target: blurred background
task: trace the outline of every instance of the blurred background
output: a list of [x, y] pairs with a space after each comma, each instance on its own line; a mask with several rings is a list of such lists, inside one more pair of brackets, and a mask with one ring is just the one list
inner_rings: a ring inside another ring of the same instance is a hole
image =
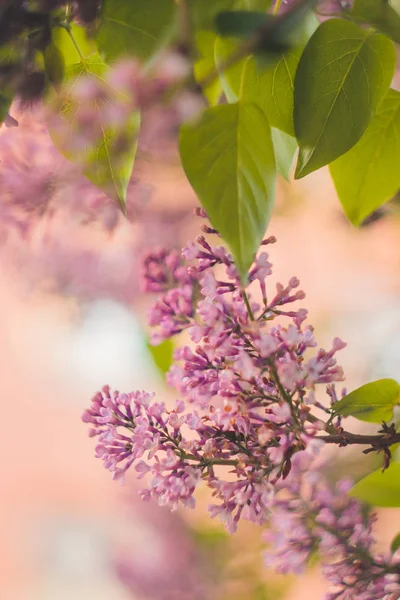
[[[79, 417], [94, 393], [105, 384], [126, 391], [142, 387], [172, 401], [176, 398], [163, 384], [163, 376], [147, 346], [146, 313], [151, 299], [141, 296], [138, 283], [140, 254], [157, 245], [182, 245], [197, 233], [198, 224], [192, 214], [197, 202], [177, 163], [174, 145], [161, 143], [157, 129], [140, 151], [129, 195], [128, 220], [121, 218], [111, 203], [56, 153], [46, 132], [40, 111], [17, 116], [20, 127], [0, 130], [0, 308], [1, 314], [0, 347], [1, 415], [0, 426], [1, 482], [0, 505], [0, 597], [5, 600], [176, 600], [195, 599], [316, 600], [323, 597], [324, 585], [316, 564], [299, 579], [279, 577], [262, 568], [260, 529], [243, 523], [233, 538], [206, 515], [207, 494], [200, 490], [197, 510], [173, 513], [139, 500], [134, 473], [121, 487], [94, 457], [94, 445]], [[344, 218], [326, 169], [296, 183], [279, 182], [278, 199], [269, 231], [279, 239], [270, 252], [274, 268], [273, 282], [299, 276], [317, 338], [324, 347], [336, 334], [349, 343], [339, 358], [347, 375], [347, 389], [380, 377], [400, 377], [400, 222], [395, 203], [356, 231]], [[381, 511], [376, 531], [383, 548], [398, 530], [400, 521], [394, 510]], [[367, 458], [349, 453], [346, 462], [335, 466], [357, 478], [365, 471]]]

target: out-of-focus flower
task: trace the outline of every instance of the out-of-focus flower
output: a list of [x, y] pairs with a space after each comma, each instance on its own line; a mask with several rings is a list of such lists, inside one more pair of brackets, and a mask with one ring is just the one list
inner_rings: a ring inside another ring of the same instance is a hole
[[213, 597], [216, 590], [218, 576], [209, 558], [195, 542], [191, 529], [183, 522], [178, 513], [170, 513], [166, 516], [164, 511], [149, 504], [138, 505], [132, 497], [131, 504], [134, 508], [133, 516], [138, 530], [132, 544], [122, 550], [114, 562], [117, 575], [125, 586], [135, 595], [152, 600], [200, 600]]

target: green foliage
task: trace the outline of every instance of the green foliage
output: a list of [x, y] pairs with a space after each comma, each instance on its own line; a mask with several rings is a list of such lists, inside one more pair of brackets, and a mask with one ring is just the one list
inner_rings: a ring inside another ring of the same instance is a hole
[[271, 130], [273, 144], [274, 148], [277, 172], [285, 179], [289, 181], [294, 158], [297, 148], [297, 142], [293, 137], [276, 128], [272, 127]]
[[[197, 82], [199, 82], [216, 69], [215, 54], [214, 48], [217, 36], [213, 31], [200, 31], [196, 36], [196, 45], [200, 55], [200, 57], [194, 65], [194, 75]], [[222, 86], [220, 81], [217, 77], [212, 83], [203, 90], [206, 97], [211, 106], [216, 105], [221, 97], [222, 95]]]
[[[124, 55], [136, 57], [148, 66], [168, 43], [174, 48], [191, 35], [194, 79], [200, 83], [208, 77], [209, 81], [203, 92], [211, 107], [198, 122], [183, 126], [181, 138], [182, 162], [188, 176], [213, 222], [231, 248], [243, 278], [269, 220], [273, 204], [276, 172], [289, 180], [297, 147], [299, 151], [295, 177], [300, 178], [328, 164], [341, 202], [348, 218], [356, 225], [393, 196], [400, 187], [398, 164], [400, 160], [400, 93], [389, 88], [395, 65], [395, 50], [391, 38], [400, 42], [400, 16], [388, 0], [355, 0], [345, 19], [330, 19], [319, 25], [313, 11], [315, 0], [294, 3], [276, 15], [271, 9], [271, 0], [189, 0], [183, 4], [175, 0], [105, 0], [95, 39], [90, 39], [85, 28], [69, 20], [62, 10], [52, 14], [50, 42], [39, 51], [37, 69], [45, 71], [47, 82], [58, 90], [64, 79], [69, 90], [86, 74], [102, 79], [107, 66]], [[138, 113], [133, 112], [121, 139], [121, 132], [105, 126], [101, 141], [76, 153], [70, 151], [54, 129], [51, 134], [58, 147], [69, 159], [83, 163], [86, 176], [125, 208], [126, 191], [135, 157], [139, 125]], [[68, 91], [58, 111], [74, 136], [73, 121], [77, 110]], [[2, 46], [0, 60], [9, 66], [20, 60], [17, 39]], [[0, 101], [0, 122], [7, 113], [15, 90], [3, 86]], [[359, 418], [373, 420], [386, 409], [357, 408]], [[335, 407], [346, 407], [353, 393]], [[232, 106], [223, 105], [224, 97]], [[359, 25], [372, 25], [372, 30]]]
[[239, 11], [228, 11], [219, 13], [215, 20], [215, 27], [218, 34], [222, 36], [231, 37], [247, 37], [254, 33], [258, 29], [274, 18], [272, 16], [263, 12], [247, 11], [241, 10]]
[[244, 279], [265, 232], [270, 217], [275, 195], [275, 162], [270, 129], [267, 119], [256, 105], [239, 102], [234, 104], [218, 106], [206, 110], [197, 122], [184, 125], [181, 130], [180, 143], [181, 160], [188, 178], [207, 212], [214, 227], [218, 229], [232, 251], [240, 276]]
[[[239, 99], [244, 65], [248, 58], [244, 58], [225, 70], [220, 69], [219, 77], [225, 97], [230, 103], [235, 102]], [[216, 37], [214, 46], [215, 60], [216, 65], [219, 69], [223, 65], [225, 60], [237, 49], [237, 41], [232, 38], [222, 38], [218, 36]]]
[[9, 111], [12, 101], [12, 97], [1, 93], [0, 96], [0, 125], [3, 123]]
[[267, 11], [271, 4], [270, 0], [188, 0], [191, 17], [195, 30], [208, 29], [213, 29], [217, 15], [225, 11], [235, 10], [258, 11]]
[[350, 494], [369, 504], [385, 507], [400, 507], [400, 463], [393, 463], [383, 472], [380, 470], [375, 471], [356, 483], [350, 492]]
[[299, 62], [295, 80], [294, 122], [296, 135], [300, 148], [295, 177], [300, 178], [333, 161], [354, 146], [366, 129], [376, 109], [387, 93], [393, 75], [395, 64], [395, 51], [392, 42], [384, 36], [364, 29], [353, 23], [340, 19], [332, 19], [323, 23], [310, 39]]
[[[70, 65], [66, 72], [66, 90], [58, 111], [66, 126], [61, 129], [61, 133], [57, 127], [52, 128], [50, 132], [55, 145], [65, 157], [74, 162], [82, 163], [85, 176], [117, 202], [123, 211], [125, 211], [126, 199], [126, 192], [130, 178], [136, 153], [139, 124], [139, 117], [138, 113], [133, 112], [124, 128], [122, 142], [121, 132], [109, 127], [102, 128], [102, 134], [100, 140], [93, 144], [89, 144], [79, 152], [71, 151], [69, 142], [77, 133], [74, 123], [80, 106], [74, 99], [72, 93], [77, 83], [84, 77], [89, 76], [97, 78], [105, 85], [104, 75], [107, 68], [98, 54], [97, 54], [74, 65]], [[94, 104], [90, 106], [91, 110], [100, 111], [102, 104], [108, 100], [105, 98], [97, 98]], [[122, 101], [121, 96], [117, 100]]]
[[276, 63], [270, 65], [263, 69], [259, 68], [254, 58], [249, 58], [244, 66], [241, 97], [249, 102], [256, 102], [266, 115], [272, 127], [276, 127], [290, 135], [294, 135], [293, 113], [294, 97], [294, 80], [298, 64], [305, 45], [317, 27], [317, 22], [314, 16], [309, 16], [303, 23], [299, 35], [298, 45], [284, 53]]
[[64, 75], [64, 66], [65, 64], [63, 55], [59, 48], [55, 44], [51, 43], [46, 48], [43, 54], [44, 60], [44, 65], [47, 78], [50, 83], [57, 85], [61, 83], [63, 79]]
[[355, 390], [333, 405], [333, 410], [337, 413], [343, 416], [353, 416], [360, 420], [368, 422], [377, 423], [384, 421], [389, 421], [392, 417], [394, 407], [399, 404], [400, 398], [400, 386], [394, 379], [381, 379], [370, 383], [366, 384]]
[[53, 28], [53, 44], [57, 47], [63, 58], [64, 63], [66, 67], [79, 63], [81, 59], [81, 55], [86, 59], [97, 52], [97, 48], [96, 44], [93, 40], [88, 38], [85, 28], [73, 22], [70, 25], [70, 32], [68, 32], [66, 28], [60, 27]]
[[157, 345], [147, 344], [147, 347], [157, 368], [158, 368], [162, 375], [166, 374], [170, 368], [172, 364], [174, 347], [171, 338], [170, 338]]
[[395, 41], [400, 43], [400, 17], [399, 15], [388, 0], [355, 0], [350, 14], [354, 18], [363, 22], [376, 26], [382, 33], [386, 34]]
[[316, 4], [316, 0], [303, 0], [305, 1], [292, 4], [291, 10], [287, 11], [280, 15], [275, 17], [264, 27], [263, 35], [259, 36], [259, 40], [253, 52], [261, 59], [264, 58], [261, 62], [268, 65], [268, 55], [275, 55], [278, 59], [281, 54], [305, 43], [304, 36], [304, 32], [307, 28], [309, 21], [313, 16], [311, 11], [312, 7]]
[[375, 116], [359, 141], [353, 148], [330, 165], [330, 169], [340, 201], [347, 216], [353, 224], [358, 225], [370, 214], [386, 202], [391, 199], [400, 187], [400, 92], [390, 89], [388, 94], [378, 109]]
[[246, 61], [243, 74], [242, 95], [243, 99], [250, 102], [256, 102], [267, 116], [271, 126], [279, 129], [290, 135], [294, 136], [293, 115], [293, 103], [294, 79], [301, 51], [295, 53], [289, 52], [283, 55], [278, 62], [274, 65], [262, 70], [257, 67], [255, 60], [251, 58]]
[[203, 30], [209, 30], [213, 29], [215, 18], [219, 12], [232, 9], [235, 3], [235, 0], [188, 0], [190, 12], [191, 20], [196, 31]]
[[102, 16], [101, 23], [96, 35], [99, 51], [106, 62], [113, 61], [122, 56], [133, 55], [144, 61], [149, 61], [161, 47], [167, 43], [173, 32], [175, 21], [175, 5], [174, 0], [129, 0], [105, 0]]
[[400, 534], [398, 534], [393, 540], [391, 544], [391, 549], [392, 553], [395, 553], [400, 547]]

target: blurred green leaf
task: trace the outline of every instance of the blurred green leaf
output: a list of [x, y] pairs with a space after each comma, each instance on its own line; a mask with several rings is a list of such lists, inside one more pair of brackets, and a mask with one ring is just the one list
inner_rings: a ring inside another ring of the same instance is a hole
[[221, 12], [233, 10], [262, 11], [267, 11], [271, 3], [270, 0], [188, 0], [192, 20], [195, 30], [197, 31], [201, 29], [213, 29], [216, 16]]
[[182, 126], [180, 138], [180, 150], [183, 167], [189, 180], [210, 218], [211, 223], [221, 234], [230, 247], [242, 280], [245, 280], [249, 268], [265, 232], [271, 214], [275, 196], [275, 161], [270, 129], [267, 119], [257, 105], [240, 103], [213, 107], [205, 111], [198, 121]]
[[46, 48], [43, 55], [44, 57], [44, 66], [47, 78], [50, 83], [57, 85], [61, 83], [64, 77], [64, 72], [65, 64], [63, 55], [59, 48], [53, 43], [50, 43]]
[[[281, 56], [277, 62], [261, 69], [254, 57], [249, 57], [226, 71], [221, 77], [223, 87], [229, 101], [236, 101], [239, 97], [247, 102], [253, 102], [259, 105], [267, 117], [271, 126], [281, 130], [290, 135], [294, 135], [293, 114], [294, 92], [294, 80], [297, 66], [305, 45], [319, 24], [313, 14], [303, 21], [302, 29], [299, 33], [299, 45]], [[219, 63], [237, 48], [237, 43], [233, 40], [223, 40], [219, 38], [216, 42], [216, 52]]]
[[[244, 65], [249, 58], [245, 58], [226, 69], [220, 72], [220, 81], [225, 95], [229, 103], [236, 102], [239, 98]], [[215, 60], [216, 66], [219, 67], [237, 48], [237, 40], [230, 38], [222, 38], [217, 36], [214, 43]]]
[[101, 18], [101, 22], [96, 35], [99, 51], [106, 62], [111, 62], [122, 56], [132, 55], [146, 61], [150, 60], [157, 51], [168, 42], [172, 34], [175, 23], [175, 17], [176, 5], [174, 0], [136, 0], [105, 0]]
[[397, 42], [400, 42], [400, 16], [394, 8], [389, 0], [354, 0], [350, 14], [350, 16], [364, 22], [375, 26], [383, 33], [387, 35]]
[[280, 130], [273, 127], [272, 126], [271, 131], [275, 155], [277, 172], [288, 181], [289, 181], [295, 153], [298, 147], [296, 139]]
[[400, 386], [394, 379], [381, 379], [376, 381], [366, 384], [358, 388], [333, 405], [333, 410], [343, 416], [353, 416], [360, 420], [368, 422], [377, 423], [384, 421], [389, 421], [392, 417], [394, 407], [400, 402]]
[[70, 25], [71, 34], [64, 28], [59, 27], [53, 28], [52, 38], [53, 44], [57, 47], [63, 58], [64, 63], [66, 67], [80, 62], [81, 58], [79, 53], [72, 40], [71, 35], [75, 41], [82, 55], [85, 59], [88, 58], [97, 52], [96, 42], [88, 37], [84, 27], [72, 22]]
[[393, 90], [389, 90], [388, 94], [379, 107], [374, 117], [362, 137], [353, 148], [330, 165], [331, 174], [340, 200], [347, 216], [353, 224], [358, 225], [367, 217], [383, 204], [390, 200], [400, 187], [400, 92]]
[[364, 29], [353, 23], [342, 19], [331, 19], [321, 24], [311, 38], [302, 55], [296, 72], [294, 98], [294, 118], [295, 130], [300, 149], [295, 178], [301, 178], [338, 158], [356, 144], [366, 129], [376, 110], [388, 91], [395, 67], [395, 52], [393, 44], [387, 37]]
[[400, 507], [400, 463], [393, 463], [383, 472], [378, 470], [370, 474], [355, 484], [351, 490], [350, 495], [370, 504], [385, 507]]
[[161, 373], [165, 375], [171, 367], [173, 360], [174, 345], [171, 339], [167, 339], [157, 345], [153, 345], [149, 343], [146, 345], [149, 351], [155, 364]]
[[0, 93], [0, 125], [3, 123], [8, 114], [10, 107], [12, 103], [12, 98], [11, 96], [7, 96], [2, 93]]
[[221, 11], [230, 10], [235, 5], [235, 0], [188, 0], [192, 22], [196, 31], [203, 30], [212, 30], [214, 26], [214, 20], [217, 14]]
[[[217, 35], [211, 31], [200, 31], [196, 36], [196, 46], [201, 56], [194, 65], [194, 75], [197, 82], [199, 82], [216, 69], [215, 54], [214, 48]], [[222, 86], [220, 81], [218, 78], [205, 89], [203, 91], [211, 106], [217, 104], [223, 93]]]
[[268, 65], [268, 55], [276, 56], [276, 60], [285, 52], [297, 47], [304, 45], [310, 36], [308, 34], [305, 40], [304, 36], [308, 23], [312, 23], [315, 18], [312, 9], [316, 3], [316, 0], [306, 0], [301, 3], [297, 3], [297, 6], [292, 5], [289, 10], [280, 15], [274, 17], [265, 27], [268, 31], [268, 33], [260, 37], [260, 41], [254, 53], [261, 60], [264, 55], [267, 60]]
[[264, 12], [247, 11], [243, 10], [236, 11], [225, 11], [218, 14], [215, 20], [215, 27], [218, 34], [224, 37], [250, 37], [254, 32], [273, 18], [273, 16]]
[[[82, 106], [75, 99], [73, 93], [75, 87], [80, 80], [85, 77], [94, 77], [100, 81], [99, 96], [85, 108], [94, 113], [100, 111], [104, 103], [108, 101], [108, 97], [100, 98], [101, 85], [107, 85], [104, 76], [107, 68], [97, 53], [86, 60], [74, 65], [70, 65], [65, 74], [65, 92], [61, 97], [62, 101], [59, 107], [59, 115], [63, 122], [63, 128], [54, 127], [50, 128], [50, 133], [55, 145], [66, 158], [83, 166], [83, 173], [91, 181], [117, 202], [121, 209], [125, 212], [126, 202], [126, 193], [135, 158], [140, 118], [138, 112], [132, 112], [128, 120], [124, 125], [123, 132], [106, 124], [101, 128], [102, 134], [98, 142], [88, 144], [79, 152], [70, 150], [70, 140], [79, 135], [75, 125], [76, 117]], [[124, 100], [119, 96], [120, 101]]]
[[391, 545], [391, 549], [392, 553], [395, 553], [400, 547], [400, 534], [398, 534], [392, 541]]

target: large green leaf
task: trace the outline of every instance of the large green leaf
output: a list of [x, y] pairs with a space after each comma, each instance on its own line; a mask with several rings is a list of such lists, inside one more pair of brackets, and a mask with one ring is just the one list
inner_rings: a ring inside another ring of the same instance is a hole
[[400, 403], [400, 386], [394, 379], [381, 379], [376, 381], [366, 384], [355, 390], [333, 405], [333, 410], [343, 416], [353, 416], [360, 420], [368, 422], [379, 423], [383, 421], [389, 421], [392, 417], [394, 407]]
[[300, 52], [288, 52], [281, 57], [277, 64], [263, 70], [259, 69], [253, 57], [246, 62], [244, 69], [242, 88], [242, 97], [247, 101], [252, 102], [256, 102], [267, 116], [271, 126], [278, 128], [290, 135], [294, 135], [293, 116], [293, 102], [294, 78], [300, 56]]
[[212, 223], [229, 245], [243, 281], [265, 232], [271, 213], [275, 195], [275, 161], [270, 129], [267, 119], [257, 105], [239, 102], [235, 104], [218, 106], [208, 109], [197, 122], [184, 125], [181, 130], [180, 141], [180, 150], [182, 163], [189, 180], [208, 214]]
[[[109, 100], [108, 89], [104, 93], [104, 97], [101, 97], [101, 86], [107, 86], [104, 76], [107, 68], [97, 53], [88, 59], [69, 67], [66, 71], [66, 80], [65, 89], [61, 96], [61, 102], [58, 108], [59, 115], [63, 121], [60, 129], [56, 126], [50, 128], [50, 133], [56, 146], [66, 158], [81, 165], [85, 176], [117, 202], [123, 211], [125, 211], [126, 199], [126, 193], [132, 170], [136, 152], [139, 123], [139, 113], [132, 112], [130, 117], [124, 125], [123, 132], [119, 129], [113, 127], [106, 123], [101, 124], [101, 137], [96, 141], [92, 143], [87, 142], [80, 152], [72, 151], [70, 142], [75, 136], [79, 136], [75, 123], [78, 112], [83, 109], [89, 113], [93, 111], [93, 119], [99, 118], [95, 113], [101, 111], [102, 105]], [[88, 100], [88, 104], [78, 103], [74, 96], [74, 90], [78, 82], [85, 77], [93, 77], [99, 81], [99, 95], [93, 100]], [[110, 88], [111, 92], [115, 97], [116, 102], [124, 102], [124, 98], [117, 91]], [[121, 145], [121, 132], [123, 136], [123, 141]]]
[[364, 134], [353, 148], [330, 165], [330, 169], [340, 201], [349, 220], [356, 225], [360, 224], [366, 217], [391, 198], [400, 187], [400, 93], [390, 89], [388, 94], [378, 109], [376, 114]]
[[375, 26], [390, 37], [395, 41], [400, 43], [400, 17], [396, 10], [394, 9], [389, 0], [354, 0], [351, 12], [351, 16], [363, 22], [369, 23]]
[[[216, 69], [215, 55], [214, 48], [217, 35], [211, 31], [200, 31], [196, 36], [196, 46], [201, 56], [194, 65], [194, 75], [197, 82], [201, 82], [201, 80]], [[222, 95], [222, 88], [220, 80], [217, 77], [209, 86], [203, 90], [205, 95], [211, 106], [217, 104]]]
[[351, 495], [357, 497], [363, 501], [374, 505], [386, 507], [400, 507], [400, 463], [393, 463], [383, 472], [378, 470], [370, 474], [361, 480], [354, 486], [350, 492]]
[[121, 56], [132, 55], [147, 61], [167, 42], [173, 31], [176, 5], [174, 0], [105, 0], [102, 14], [101, 23], [98, 29], [96, 37], [99, 49], [106, 62], [113, 61]]
[[294, 121], [296, 135], [300, 148], [295, 177], [300, 178], [338, 158], [356, 144], [367, 127], [376, 109], [387, 93], [395, 69], [395, 52], [393, 43], [385, 36], [363, 29], [352, 22], [340, 19], [332, 19], [322, 23], [311, 38], [302, 55], [296, 73], [294, 99]]

